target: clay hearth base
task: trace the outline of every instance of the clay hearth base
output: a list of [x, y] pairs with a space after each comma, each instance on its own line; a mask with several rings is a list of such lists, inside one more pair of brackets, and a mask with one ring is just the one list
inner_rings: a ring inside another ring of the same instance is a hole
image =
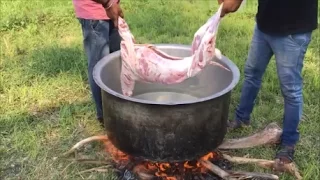
[[[272, 144], [279, 142], [280, 137], [282, 130], [277, 124], [271, 123], [262, 130], [250, 136], [245, 137], [237, 139], [228, 139], [223, 142], [218, 149], [237, 149], [250, 148], [263, 145]], [[296, 177], [296, 179], [301, 180], [302, 178], [294, 162], [288, 164], [282, 165], [279, 169], [279, 164], [277, 160], [254, 159], [241, 157], [234, 157], [223, 153], [223, 157], [227, 160], [233, 163], [240, 164], [254, 164], [258, 166], [264, 168], [268, 168], [277, 171], [287, 172]], [[237, 171], [225, 171], [208, 161], [201, 159], [200, 163], [209, 170], [223, 179], [229, 180], [240, 179], [260, 178], [273, 179], [279, 179], [278, 176], [271, 174], [258, 173]], [[93, 136], [83, 140], [74, 145], [70, 150], [63, 154], [63, 156], [69, 155], [86, 144], [93, 141], [103, 141], [105, 144], [108, 140], [108, 137], [103, 135], [99, 136]], [[101, 167], [99, 168], [92, 168], [94, 169], [84, 171], [84, 172], [91, 171], [96, 171], [103, 172], [106, 170]], [[83, 162], [99, 164], [98, 162], [91, 160], [75, 160], [79, 162], [83, 161]], [[102, 167], [108, 167], [107, 165]], [[100, 163], [104, 164], [105, 162]]]

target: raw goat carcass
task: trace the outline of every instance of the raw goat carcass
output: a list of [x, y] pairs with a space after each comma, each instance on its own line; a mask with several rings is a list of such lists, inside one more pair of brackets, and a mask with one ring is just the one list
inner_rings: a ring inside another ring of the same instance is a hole
[[198, 74], [207, 64], [217, 65], [227, 70], [229, 70], [216, 62], [213, 61], [215, 56], [219, 59], [221, 58], [221, 54], [219, 50], [215, 48], [215, 44], [217, 31], [220, 21], [220, 15], [222, 7], [222, 3], [219, 9], [203, 26], [201, 26], [195, 34], [192, 44], [192, 55], [188, 57], [175, 57], [169, 55], [150, 44], [135, 44], [134, 37], [130, 31], [129, 27], [125, 20], [119, 17], [119, 28], [118, 26], [119, 33], [122, 38], [121, 45], [121, 57], [122, 61], [121, 78], [120, 76], [123, 95], [127, 96], [131, 96], [135, 85], [135, 81], [141, 81], [151, 83], [173, 84], [182, 82], [183, 81]]

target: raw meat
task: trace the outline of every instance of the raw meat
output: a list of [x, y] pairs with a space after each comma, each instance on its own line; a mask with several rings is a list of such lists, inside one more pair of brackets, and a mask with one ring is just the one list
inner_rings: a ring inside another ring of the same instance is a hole
[[222, 7], [222, 3], [219, 9], [203, 26], [201, 26], [195, 34], [192, 44], [192, 55], [188, 57], [176, 57], [168, 55], [150, 44], [135, 44], [135, 40], [134, 37], [130, 31], [129, 27], [125, 20], [119, 17], [119, 33], [122, 38], [121, 45], [121, 57], [122, 61], [121, 78], [120, 76], [123, 95], [127, 96], [131, 96], [135, 85], [135, 81], [141, 81], [151, 83], [173, 84], [182, 82], [183, 81], [198, 74], [207, 64], [217, 65], [227, 70], [229, 70], [213, 60], [215, 56], [219, 59], [221, 58], [221, 54], [219, 50], [215, 48], [216, 35], [220, 21], [220, 15]]

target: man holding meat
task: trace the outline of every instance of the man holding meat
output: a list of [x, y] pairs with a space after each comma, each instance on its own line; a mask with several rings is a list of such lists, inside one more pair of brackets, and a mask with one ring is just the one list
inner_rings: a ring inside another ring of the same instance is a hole
[[[275, 55], [278, 76], [280, 83], [284, 101], [283, 133], [281, 139], [281, 144], [280, 149], [276, 155], [276, 159], [280, 160], [280, 165], [284, 163], [289, 163], [293, 161], [294, 151], [295, 146], [299, 139], [298, 125], [302, 115], [303, 103], [302, 87], [303, 83], [301, 72], [306, 51], [310, 42], [312, 31], [317, 28], [317, 18], [318, 0], [258, 0], [258, 11], [256, 15], [256, 24], [248, 56], [245, 64], [244, 75], [245, 78], [242, 86], [240, 102], [235, 113], [235, 120], [229, 123], [229, 129], [235, 129], [250, 124], [250, 115], [253, 109], [255, 99], [259, 91], [262, 77], [272, 56]], [[243, 0], [218, 0], [219, 4], [224, 3], [222, 13], [222, 18], [225, 14], [237, 11]]]
[[94, 67], [99, 60], [104, 56], [112, 52], [116, 51], [120, 49], [120, 43], [121, 39], [117, 30], [118, 16], [123, 17], [123, 14], [119, 4], [119, 0], [73, 0], [73, 2], [75, 13], [82, 27], [83, 38], [83, 42], [88, 61], [88, 70], [89, 82], [96, 108], [97, 118], [103, 126], [102, 102], [101, 97], [101, 90], [99, 86], [94, 82], [92, 73]]

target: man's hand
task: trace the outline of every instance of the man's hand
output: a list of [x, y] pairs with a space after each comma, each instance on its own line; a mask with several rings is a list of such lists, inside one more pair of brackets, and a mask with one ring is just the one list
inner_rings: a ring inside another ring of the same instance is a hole
[[113, 21], [115, 28], [118, 28], [118, 18], [119, 16], [123, 18], [124, 16], [122, 10], [120, 6], [117, 2], [119, 2], [120, 1], [112, 0], [92, 0], [98, 3], [102, 4], [106, 11], [108, 17]]
[[109, 18], [113, 21], [115, 28], [118, 28], [118, 17], [124, 18], [124, 16], [121, 8], [119, 4], [114, 1], [115, 2], [110, 2], [114, 4], [109, 4], [112, 6], [106, 8], [106, 12]]
[[220, 17], [224, 17], [227, 14], [232, 12], [236, 12], [240, 6], [243, 0], [218, 0], [218, 2], [220, 5], [223, 1], [223, 4], [222, 11]]

